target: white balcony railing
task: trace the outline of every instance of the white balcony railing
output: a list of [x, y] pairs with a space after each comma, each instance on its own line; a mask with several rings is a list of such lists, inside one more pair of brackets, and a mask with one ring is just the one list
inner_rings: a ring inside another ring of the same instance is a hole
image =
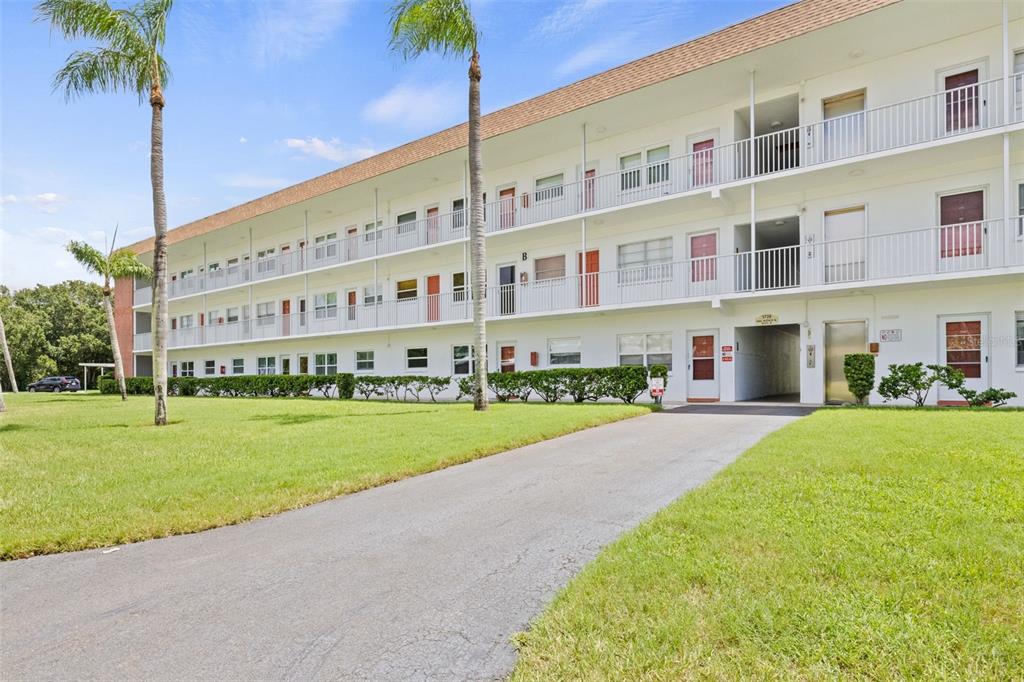
[[[914, 145], [948, 139], [1001, 126], [1005, 119], [1003, 79], [994, 79], [754, 137], [752, 154], [750, 138], [656, 162], [493, 201], [485, 205], [486, 232], [492, 233], [679, 194]], [[467, 236], [468, 212], [458, 211], [317, 243], [298, 249], [169, 282], [169, 298], [174, 298], [461, 239]], [[1015, 74], [1010, 84], [1012, 92], [1011, 122], [1024, 122], [1024, 74]], [[135, 305], [147, 304], [151, 296], [146, 288], [135, 290]]]
[[[490, 319], [657, 302], [671, 302], [704, 297], [734, 295], [803, 287], [815, 287], [1024, 266], [1024, 218], [1012, 218], [958, 224], [817, 243], [800, 244], [756, 251], [695, 259], [492, 287], [488, 288], [486, 310]], [[317, 334], [466, 321], [472, 318], [471, 300], [462, 292], [327, 308], [307, 313], [268, 316], [235, 322], [171, 330], [168, 341], [171, 348]], [[152, 341], [150, 333], [135, 335], [135, 350], [150, 350]]]

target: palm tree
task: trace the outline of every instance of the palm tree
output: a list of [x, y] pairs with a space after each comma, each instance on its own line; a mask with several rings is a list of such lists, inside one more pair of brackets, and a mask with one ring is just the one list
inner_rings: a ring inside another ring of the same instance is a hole
[[469, 57], [468, 142], [470, 197], [471, 255], [475, 366], [474, 406], [477, 411], [488, 408], [485, 312], [486, 256], [482, 177], [480, 86], [482, 75], [479, 62], [478, 44], [479, 34], [467, 0], [399, 0], [391, 9], [391, 49], [410, 60], [428, 52], [434, 52], [450, 57]]
[[138, 260], [137, 256], [128, 249], [114, 250], [117, 230], [115, 227], [114, 235], [109, 252], [105, 255], [97, 249], [83, 242], [71, 241], [66, 248], [86, 270], [103, 277], [103, 299], [109, 330], [115, 368], [115, 377], [123, 400], [127, 400], [127, 395], [124, 368], [117, 337], [113, 310], [111, 281], [123, 278], [150, 278], [153, 274], [148, 266]]
[[0, 316], [0, 350], [4, 355], [7, 376], [12, 388], [13, 393], [18, 393], [18, 388], [16, 379], [13, 368], [13, 363], [7, 341], [3, 320]]
[[152, 190], [155, 240], [153, 261], [154, 285], [153, 364], [156, 426], [167, 424], [167, 361], [166, 338], [168, 307], [166, 284], [166, 247], [167, 215], [163, 173], [163, 110], [165, 103], [163, 92], [169, 77], [169, 69], [161, 53], [165, 43], [167, 17], [173, 0], [143, 0], [127, 8], [114, 9], [104, 0], [44, 0], [36, 6], [38, 19], [46, 21], [67, 40], [92, 39], [100, 44], [95, 48], [73, 51], [54, 79], [54, 89], [63, 91], [66, 99], [97, 92], [124, 92], [136, 94], [141, 102], [147, 95], [152, 109], [150, 171]]

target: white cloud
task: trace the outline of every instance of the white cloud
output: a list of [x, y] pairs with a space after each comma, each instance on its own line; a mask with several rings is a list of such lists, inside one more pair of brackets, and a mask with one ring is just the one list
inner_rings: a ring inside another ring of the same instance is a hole
[[278, 189], [291, 183], [288, 179], [278, 177], [262, 176], [245, 173], [240, 173], [232, 175], [221, 177], [220, 181], [223, 186], [235, 188], [256, 189]]
[[0, 196], [0, 205], [5, 204], [10, 204], [17, 203], [18, 199], [16, 195], [10, 194], [6, 195]]
[[256, 66], [264, 66], [284, 61], [299, 60], [310, 54], [329, 41], [337, 30], [347, 21], [349, 13], [349, 3], [336, 0], [280, 0], [273, 2], [253, 3], [256, 11], [249, 28], [249, 44]]
[[565, 76], [575, 74], [593, 67], [620, 61], [622, 52], [632, 40], [632, 34], [614, 36], [591, 44], [578, 51], [560, 63], [555, 70], [558, 75]]
[[18, 195], [10, 194], [0, 197], [0, 205], [11, 204], [21, 204], [34, 205], [41, 211], [45, 213], [52, 214], [58, 212], [58, 204], [67, 200], [67, 197], [53, 192], [47, 192], [33, 195]]
[[[84, 235], [56, 227], [39, 227], [16, 230], [0, 229], [0, 270], [3, 274], [3, 284], [14, 289], [33, 286], [40, 283], [51, 284], [68, 279], [81, 279], [96, 281], [96, 277], [87, 273], [65, 249], [66, 243], [73, 239], [81, 239]], [[23, 254], [31, 254], [32, 258], [25, 258]], [[45, 263], [45, 267], [40, 267], [40, 263]]]
[[243, 136], [239, 138], [239, 142], [240, 144], [244, 144], [248, 141], [246, 137]]
[[421, 131], [425, 129], [436, 129], [449, 126], [462, 120], [465, 115], [465, 93], [460, 85], [450, 82], [442, 82], [432, 85], [421, 85], [410, 83], [398, 84], [382, 96], [369, 102], [363, 110], [363, 117], [372, 123], [394, 125], [409, 130]]
[[366, 143], [358, 144], [348, 144], [335, 137], [325, 140], [318, 137], [309, 137], [307, 138], [287, 138], [282, 141], [289, 149], [295, 150], [304, 155], [326, 159], [338, 163], [351, 163], [373, 155], [377, 152]]
[[545, 38], [550, 38], [566, 36], [578, 32], [597, 10], [607, 4], [609, 0], [566, 0], [555, 9], [555, 10], [538, 21], [535, 30], [536, 35]]

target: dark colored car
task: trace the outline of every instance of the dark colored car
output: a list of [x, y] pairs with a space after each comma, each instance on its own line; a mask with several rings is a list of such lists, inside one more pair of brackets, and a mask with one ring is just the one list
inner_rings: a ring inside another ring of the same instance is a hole
[[67, 376], [51, 376], [42, 379], [28, 385], [27, 390], [30, 392], [47, 391], [57, 393], [64, 391], [74, 392], [80, 390], [81, 386], [78, 378]]

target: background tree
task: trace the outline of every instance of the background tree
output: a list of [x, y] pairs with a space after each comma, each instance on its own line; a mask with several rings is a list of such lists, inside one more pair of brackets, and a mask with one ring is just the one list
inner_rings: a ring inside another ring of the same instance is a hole
[[[2, 316], [0, 316], [0, 351], [4, 356], [6, 373], [13, 392], [17, 394], [18, 388], [16, 378], [14, 374], [10, 352], [7, 341], [6, 333]], [[3, 386], [0, 386], [1, 391]]]
[[469, 58], [468, 131], [468, 144], [470, 195], [471, 265], [475, 357], [474, 406], [476, 410], [486, 410], [488, 406], [485, 307], [486, 260], [482, 173], [480, 92], [481, 73], [478, 49], [479, 33], [467, 0], [401, 0], [392, 6], [390, 48], [407, 59], [412, 59], [430, 51], [444, 56]]
[[166, 244], [167, 216], [163, 174], [163, 110], [165, 103], [163, 92], [169, 78], [169, 70], [161, 53], [165, 45], [167, 17], [173, 0], [143, 0], [127, 8], [115, 9], [103, 0], [44, 0], [37, 5], [38, 18], [46, 21], [67, 40], [93, 40], [100, 44], [96, 48], [74, 51], [54, 78], [54, 88], [63, 91], [67, 99], [98, 92], [124, 92], [136, 94], [141, 102], [147, 94], [151, 108], [151, 138], [150, 171], [153, 201], [155, 242], [153, 262], [154, 280], [153, 368], [156, 425], [167, 424], [167, 359], [166, 338], [168, 311], [166, 280]]
[[113, 308], [111, 280], [139, 277], [149, 279], [152, 275], [150, 268], [138, 260], [134, 253], [126, 249], [113, 250], [117, 231], [115, 227], [114, 235], [109, 252], [105, 255], [97, 249], [83, 242], [73, 241], [67, 245], [67, 249], [86, 270], [103, 277], [103, 303], [109, 330], [110, 344], [114, 359], [114, 366], [115, 377], [123, 400], [127, 400], [127, 394], [124, 369], [117, 337]]

